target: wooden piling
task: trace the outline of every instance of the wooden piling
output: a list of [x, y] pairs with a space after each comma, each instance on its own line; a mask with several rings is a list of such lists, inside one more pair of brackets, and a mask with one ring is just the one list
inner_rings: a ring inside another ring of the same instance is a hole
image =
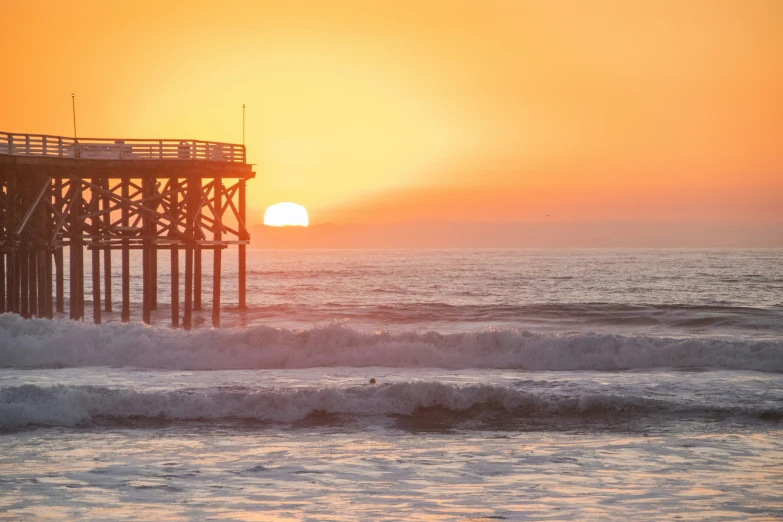
[[28, 261], [28, 281], [29, 295], [28, 300], [29, 306], [28, 313], [28, 317], [38, 316], [38, 259], [36, 246], [35, 244], [31, 244], [27, 251]]
[[[111, 266], [111, 248], [104, 248], [103, 252], [104, 284], [104, 311], [108, 313], [112, 312], [112, 290], [111, 283], [112, 279]], [[105, 213], [103, 216], [103, 223], [106, 230], [108, 231], [111, 225], [111, 215], [110, 211], [111, 205], [111, 198], [105, 193], [101, 199], [103, 207], [102, 209]], [[109, 179], [104, 177], [102, 185], [105, 191], [109, 190]]]
[[[152, 255], [151, 251], [153, 247], [152, 241], [151, 220], [148, 214], [142, 213], [142, 243], [143, 247], [142, 254], [142, 290], [143, 296], [142, 317], [142, 321], [148, 325], [151, 321], [152, 299], [152, 290], [151, 286], [152, 272], [151, 266], [152, 262]], [[149, 198], [152, 194], [152, 181], [148, 177], [142, 178], [142, 199]], [[147, 208], [149, 203], [145, 202], [142, 207]]]
[[[197, 241], [194, 246], [194, 262], [193, 285], [193, 309], [201, 312], [202, 308], [202, 250], [200, 245]], [[196, 241], [201, 240], [197, 236]]]
[[[241, 310], [246, 310], [246, 245], [241, 243], [238, 246], [238, 308]], [[239, 240], [245, 240], [249, 239], [246, 229], [246, 180], [240, 180], [238, 191], [239, 221], [238, 228], [240, 233]]]
[[[7, 311], [6, 284], [6, 254], [1, 247], [0, 250], [0, 313], [3, 313]], [[0, 198], [5, 198], [5, 192], [6, 178], [4, 173], [0, 171]], [[0, 240], [3, 244], [3, 246], [7, 248], [7, 231], [4, 231], [0, 226]], [[6, 203], [4, 199], [0, 201], [0, 208], [3, 208]]]
[[[179, 325], [179, 247], [178, 243], [172, 243], [170, 254], [171, 258], [170, 263], [171, 291], [170, 289], [171, 301], [171, 321], [172, 327], [177, 328]], [[169, 240], [178, 241], [178, 226], [180, 186], [178, 178], [172, 178], [170, 185], [170, 189], [174, 191], [171, 197], [170, 207], [171, 223], [169, 230]]]
[[[220, 327], [220, 321], [221, 293], [222, 249], [217, 242], [216, 247], [213, 252], [213, 288], [212, 311], [212, 321], [213, 327]], [[223, 192], [222, 179], [217, 175], [214, 180], [214, 241], [219, 242], [222, 240], [222, 198]]]
[[100, 272], [101, 268], [100, 263], [101, 252], [98, 248], [94, 248], [91, 250], [92, 256], [91, 266], [92, 270], [92, 288], [93, 310], [93, 320], [94, 324], [101, 324], [101, 287]]
[[[51, 293], [50, 279], [48, 280], [46, 276], [47, 257], [49, 257], [49, 253], [45, 245], [40, 245], [36, 252], [38, 273], [37, 272], [38, 286], [38, 308], [36, 315], [40, 318], [49, 318], [48, 310]], [[47, 299], [47, 292], [49, 296]]]
[[7, 310], [6, 287], [6, 254], [0, 250], [0, 313], [5, 313]]
[[184, 200], [186, 213], [185, 222], [186, 247], [185, 254], [185, 290], [184, 303], [183, 326], [186, 330], [192, 329], [192, 314], [194, 307], [195, 288], [196, 277], [194, 271], [194, 263], [196, 248], [196, 226], [198, 213], [200, 212], [201, 190], [200, 179], [195, 176], [190, 176], [186, 181], [187, 190], [184, 196]]
[[192, 327], [192, 313], [193, 305], [192, 301], [193, 289], [193, 241], [189, 237], [186, 242], [185, 253], [185, 262], [184, 301], [183, 324], [183, 329], [190, 330]]
[[28, 247], [25, 239], [22, 239], [18, 248], [19, 270], [19, 314], [25, 318], [30, 318], [29, 307], [29, 260]]
[[6, 256], [6, 310], [14, 313], [18, 313], [16, 297], [17, 293], [17, 264], [16, 260], [17, 254], [17, 248], [15, 231], [16, 223], [16, 202], [17, 196], [16, 192], [17, 178], [16, 172], [12, 169], [6, 175], [6, 202], [5, 223], [6, 234], [5, 241], [5, 245], [8, 250]]
[[51, 275], [52, 269], [51, 261], [52, 257], [52, 249], [50, 248], [53, 222], [49, 217], [49, 209], [46, 203], [52, 204], [51, 193], [53, 186], [50, 175], [46, 177], [49, 179], [48, 185], [45, 189], [49, 194], [45, 193], [37, 212], [36, 225], [38, 232], [39, 240], [37, 252], [38, 258], [38, 279], [39, 297], [38, 299], [39, 307], [37, 315], [42, 318], [52, 318], [52, 279]]
[[[30, 318], [29, 305], [29, 248], [26, 234], [19, 234], [17, 238], [18, 242], [19, 282], [19, 312], [22, 317], [26, 318]], [[22, 211], [30, 205], [30, 183], [20, 183], [17, 188]], [[13, 233], [17, 234], [16, 228]], [[20, 217], [24, 212], [20, 212]], [[19, 220], [19, 224], [24, 220]]]
[[[121, 262], [121, 272], [122, 270], [121, 280], [122, 286], [121, 321], [125, 323], [129, 322], [130, 318], [130, 242], [126, 236], [130, 223], [130, 210], [127, 205], [123, 205], [121, 211], [121, 225], [126, 232], [123, 232]], [[121, 191], [122, 198], [127, 200], [130, 196], [130, 180], [123, 180]]]
[[[58, 313], [64, 313], [64, 256], [62, 244], [58, 242], [55, 244], [53, 253], [55, 269], [55, 311]], [[55, 206], [58, 210], [62, 208], [62, 197], [63, 183], [60, 177], [54, 178], [54, 202]]]
[[72, 180], [73, 186], [73, 196], [74, 200], [71, 206], [70, 241], [69, 240], [70, 277], [69, 296], [70, 318], [73, 320], [83, 320], [83, 243], [81, 222], [80, 219], [82, 211], [82, 187], [79, 180]]
[[[100, 225], [101, 217], [94, 215], [91, 220], [91, 241], [92, 245], [91, 254], [92, 284], [92, 296], [93, 320], [94, 324], [101, 324], [102, 320], [101, 311], [101, 280], [100, 276], [101, 270], [101, 251], [98, 246], [100, 242]], [[91, 199], [90, 212], [96, 213], [100, 204], [101, 197], [95, 190], [91, 190]], [[92, 183], [99, 186], [102, 184], [101, 180], [93, 179]]]
[[44, 277], [46, 281], [46, 305], [45, 318], [52, 319], [54, 315], [53, 297], [52, 293], [53, 287], [52, 273], [53, 265], [53, 253], [48, 248], [44, 253]]
[[62, 246], [56, 246], [53, 254], [55, 267], [55, 309], [57, 313], [64, 313], [64, 252]]

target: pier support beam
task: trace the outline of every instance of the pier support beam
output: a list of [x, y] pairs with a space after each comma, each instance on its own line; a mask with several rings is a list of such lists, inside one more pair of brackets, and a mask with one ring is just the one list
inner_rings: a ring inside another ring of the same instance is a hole
[[[142, 317], [142, 321], [148, 325], [151, 321], [152, 299], [152, 250], [153, 246], [152, 235], [152, 226], [151, 219], [147, 213], [142, 213], [142, 290], [143, 296]], [[147, 200], [143, 205], [143, 209], [149, 206], [148, 198], [152, 195], [152, 180], [146, 177], [142, 179], [142, 200]]]
[[[53, 255], [54, 259], [55, 277], [55, 311], [58, 313], [64, 313], [64, 259], [62, 243], [61, 242], [55, 242]], [[53, 204], [56, 209], [61, 210], [63, 206], [62, 202], [63, 194], [63, 184], [61, 178], [57, 177], [54, 180], [54, 191]], [[52, 241], [56, 241], [55, 237]]]
[[222, 179], [216, 176], [214, 180], [214, 234], [215, 248], [213, 252], [213, 284], [212, 321], [213, 327], [220, 327], [221, 290], [222, 254], [222, 246], [219, 244], [222, 239], [222, 198], [223, 192]]
[[[99, 246], [100, 236], [100, 225], [101, 217], [95, 215], [103, 198], [93, 190], [91, 193], [91, 203], [89, 207], [89, 212], [94, 215], [91, 219], [91, 258], [92, 280], [92, 297], [93, 319], [94, 324], [101, 324], [102, 320], [101, 311], [101, 251]], [[93, 185], [102, 186], [102, 181], [97, 179], [92, 180]]]
[[[193, 285], [193, 309], [197, 311], [202, 311], [202, 249], [197, 241], [194, 246], [194, 262]], [[196, 241], [200, 240], [200, 237], [196, 237]]]
[[193, 241], [188, 238], [185, 249], [185, 262], [184, 301], [183, 328], [189, 331], [192, 327], [192, 315], [193, 305], [192, 301], [193, 279]]
[[38, 301], [38, 281], [37, 277], [38, 273], [37, 264], [37, 258], [35, 246], [33, 243], [28, 243], [27, 254], [27, 259], [28, 275], [27, 273], [29, 295], [28, 296], [28, 305], [26, 317], [30, 317], [37, 315]]
[[101, 252], [96, 246], [91, 249], [92, 259], [91, 258], [92, 277], [92, 294], [93, 320], [94, 324], [101, 324], [102, 320], [101, 311], [101, 287], [100, 272], [101, 268], [100, 263]]
[[0, 250], [0, 313], [4, 313], [7, 311], [6, 290], [6, 254]]
[[[19, 291], [19, 314], [25, 318], [30, 318], [29, 307], [29, 250], [27, 242], [27, 237], [21, 234], [18, 238], [19, 245], [18, 249]], [[29, 204], [29, 184], [21, 183], [17, 187], [20, 201], [24, 210]]]
[[[241, 310], [246, 310], [246, 245], [241, 242], [238, 246], [238, 308]], [[244, 240], [250, 239], [246, 229], [246, 180], [240, 180], [238, 191], [239, 221], [238, 225], [239, 233], [238, 240]]]
[[[112, 285], [111, 248], [105, 247], [103, 251], [104, 285], [104, 311], [108, 313], [112, 312]], [[105, 193], [101, 199], [102, 205], [102, 209], [105, 213], [103, 216], [103, 225], [107, 231], [111, 228], [111, 215], [110, 211], [111, 205], [111, 198]], [[108, 178], [104, 178], [102, 185], [105, 191], [109, 192], [109, 182]]]
[[[53, 283], [52, 276], [53, 262], [53, 253], [49, 248], [44, 254], [44, 276], [46, 280], [46, 316], [48, 319], [52, 319], [54, 315], [53, 296], [52, 297]], [[51, 232], [47, 229], [47, 234]]]
[[[179, 327], [179, 244], [175, 242], [171, 244], [171, 259], [170, 266], [171, 288], [170, 292], [171, 298], [171, 323], [174, 328]], [[169, 240], [178, 241], [179, 206], [180, 188], [179, 180], [173, 177], [169, 186], [173, 193], [170, 202], [170, 208], [171, 222], [169, 230]]]
[[70, 213], [71, 220], [70, 225], [69, 258], [70, 277], [69, 294], [70, 319], [74, 320], [82, 320], [84, 315], [83, 308], [83, 245], [81, 215], [82, 213], [82, 187], [78, 180], [72, 180], [73, 198], [71, 204]]
[[[158, 265], [157, 261], [158, 253], [156, 238], [157, 238], [157, 220], [153, 219], [149, 219], [149, 234], [151, 237], [150, 249], [149, 253], [150, 257], [149, 264], [150, 278], [149, 282], [150, 296], [150, 310], [157, 310], [157, 301]], [[158, 188], [154, 179], [149, 181], [150, 187], [150, 196], [158, 196]], [[156, 212], [159, 204], [156, 198], [155, 201], [148, 203], [147, 207]]]
[[[7, 311], [6, 279], [6, 252], [0, 247], [0, 313], [3, 313]], [[5, 216], [7, 202], [6, 191], [6, 177], [4, 173], [0, 171], [0, 215]], [[5, 247], [7, 235], [7, 231], [0, 225], [0, 241]]]
[[185, 222], [186, 247], [185, 258], [185, 286], [183, 326], [186, 330], [190, 330], [193, 324], [192, 317], [194, 306], [195, 284], [194, 261], [196, 250], [197, 229], [196, 225], [198, 213], [200, 212], [201, 192], [201, 181], [195, 176], [190, 176], [186, 181], [187, 190], [184, 199], [186, 213]]
[[55, 311], [58, 313], [64, 313], [64, 254], [62, 246], [56, 246], [53, 254], [55, 267]]
[[[127, 205], [123, 205], [121, 211], [121, 225], [123, 232], [121, 243], [121, 300], [121, 321], [125, 323], [129, 322], [130, 318], [130, 242], [127, 238], [127, 234], [130, 228], [130, 210]], [[123, 180], [121, 188], [121, 196], [124, 200], [128, 200], [130, 196], [130, 180]]]

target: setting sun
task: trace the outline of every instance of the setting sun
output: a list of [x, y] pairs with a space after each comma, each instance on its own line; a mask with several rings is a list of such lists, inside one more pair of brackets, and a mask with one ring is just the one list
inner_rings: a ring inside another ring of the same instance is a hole
[[269, 206], [264, 213], [264, 225], [271, 226], [300, 226], [307, 227], [309, 223], [307, 210], [301, 205], [295, 203], [283, 202]]

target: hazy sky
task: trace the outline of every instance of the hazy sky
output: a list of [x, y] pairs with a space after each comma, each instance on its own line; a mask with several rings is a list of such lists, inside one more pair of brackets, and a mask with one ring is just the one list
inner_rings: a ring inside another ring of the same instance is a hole
[[3, 79], [0, 83], [0, 130], [71, 135], [71, 93], [76, 92], [78, 134], [91, 137], [184, 138], [241, 142], [242, 104], [247, 104], [247, 147], [258, 174], [250, 189], [250, 206], [258, 211], [278, 201], [295, 201], [309, 208], [312, 221], [379, 223], [419, 219], [471, 221], [665, 221], [765, 223], [783, 222], [783, 2], [755, 0], [598, 0], [368, 1], [186, 2], [28, 2], [0, 0], [0, 32], [3, 36]]

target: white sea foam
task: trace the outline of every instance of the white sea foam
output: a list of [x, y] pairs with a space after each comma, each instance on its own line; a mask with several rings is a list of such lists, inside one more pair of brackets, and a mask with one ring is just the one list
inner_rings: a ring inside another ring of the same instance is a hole
[[463, 414], [461, 419], [501, 412], [504, 418], [583, 417], [607, 418], [657, 414], [725, 414], [748, 415], [780, 419], [783, 408], [758, 405], [728, 404], [675, 397], [624, 395], [607, 392], [600, 393], [575, 390], [571, 393], [543, 393], [503, 386], [478, 384], [460, 385], [432, 382], [402, 382], [385, 385], [351, 387], [263, 388], [231, 387], [153, 391], [100, 386], [68, 385], [41, 386], [33, 385], [0, 387], [0, 429], [13, 429], [29, 425], [48, 426], [71, 426], [99, 420], [132, 420], [155, 419], [173, 421], [212, 421], [220, 419], [247, 419], [259, 421], [290, 422], [301, 420], [315, 413], [361, 416], [388, 415], [413, 415], [426, 408], [438, 408]]
[[542, 334], [508, 329], [452, 334], [408, 332], [396, 333], [383, 332], [367, 333], [336, 325], [294, 331], [261, 326], [239, 329], [186, 331], [149, 327], [139, 324], [108, 324], [99, 326], [69, 321], [27, 320], [8, 314], [0, 316], [0, 368], [35, 368], [121, 365], [160, 369], [275, 369], [342, 366], [435, 367], [456, 369], [473, 368], [499, 368], [534, 370], [608, 370], [663, 368], [710, 368], [783, 372], [783, 341], [758, 341], [700, 338], [669, 338], [590, 333], [572, 334]]

